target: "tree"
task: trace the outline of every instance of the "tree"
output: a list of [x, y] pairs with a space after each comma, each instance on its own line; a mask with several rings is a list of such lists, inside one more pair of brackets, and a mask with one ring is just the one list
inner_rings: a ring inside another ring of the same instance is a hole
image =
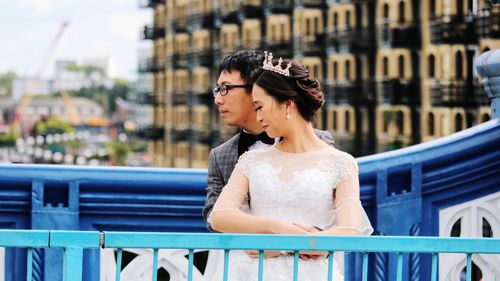
[[8, 97], [12, 96], [12, 83], [15, 78], [17, 78], [17, 77], [16, 73], [10, 71], [6, 73], [0, 75], [0, 95], [1, 95], [3, 91]]

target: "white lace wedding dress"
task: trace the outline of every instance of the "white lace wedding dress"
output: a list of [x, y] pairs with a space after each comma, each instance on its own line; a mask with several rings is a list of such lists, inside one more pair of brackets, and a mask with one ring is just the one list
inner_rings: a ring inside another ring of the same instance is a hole
[[[248, 202], [250, 215], [300, 224], [304, 226], [315, 226], [325, 229], [341, 228], [358, 230], [362, 235], [368, 235], [373, 231], [359, 200], [358, 168], [355, 159], [350, 155], [331, 147], [305, 153], [284, 153], [274, 146], [266, 148], [247, 152], [241, 156], [229, 183], [224, 189], [213, 209], [212, 214], [217, 212], [238, 211]], [[258, 281], [258, 259], [252, 259], [243, 251], [230, 251], [229, 281]], [[281, 256], [264, 259], [264, 280], [293, 280], [293, 256]], [[314, 260], [300, 260], [298, 270], [300, 281], [327, 280], [328, 261], [325, 257]], [[223, 267], [221, 263], [214, 280], [222, 280]], [[339, 281], [344, 279], [334, 267], [334, 280]], [[233, 177], [246, 177], [244, 181], [233, 181]], [[232, 184], [232, 182], [247, 182], [247, 184]]]

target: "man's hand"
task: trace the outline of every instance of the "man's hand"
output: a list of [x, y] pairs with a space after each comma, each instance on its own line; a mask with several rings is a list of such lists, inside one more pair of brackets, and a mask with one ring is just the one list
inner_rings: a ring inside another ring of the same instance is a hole
[[[317, 260], [315, 259], [326, 257], [327, 253], [326, 252], [310, 251], [303, 251], [299, 252], [299, 257], [303, 260], [310, 260], [308, 259]], [[323, 230], [319, 228], [314, 226], [308, 227], [295, 223], [292, 223], [296, 226], [306, 231], [310, 234], [318, 233]]]

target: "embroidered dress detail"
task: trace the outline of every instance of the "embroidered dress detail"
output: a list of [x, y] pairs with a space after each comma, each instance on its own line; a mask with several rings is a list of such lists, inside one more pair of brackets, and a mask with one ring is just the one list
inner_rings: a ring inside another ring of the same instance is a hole
[[[358, 178], [358, 169], [355, 159], [350, 155], [330, 147], [314, 151], [301, 153], [285, 153], [273, 146], [268, 148], [245, 152], [239, 159], [235, 169], [241, 171], [248, 180], [248, 190], [236, 187], [229, 187], [226, 194], [218, 200], [213, 212], [229, 209], [240, 208], [235, 202], [243, 203], [249, 198], [250, 205], [249, 214], [307, 226], [316, 226], [322, 229], [342, 229], [355, 230], [362, 234], [368, 235], [373, 231], [359, 199]], [[245, 281], [258, 280], [258, 259], [252, 259], [242, 251], [232, 251], [230, 257], [231, 268], [229, 280]], [[264, 280], [293, 280], [293, 256], [281, 256], [266, 259], [264, 269]], [[316, 260], [301, 260], [299, 266], [299, 280], [306, 281], [326, 280], [328, 272], [328, 259], [318, 259]], [[344, 278], [335, 267], [333, 281], [340, 281]]]

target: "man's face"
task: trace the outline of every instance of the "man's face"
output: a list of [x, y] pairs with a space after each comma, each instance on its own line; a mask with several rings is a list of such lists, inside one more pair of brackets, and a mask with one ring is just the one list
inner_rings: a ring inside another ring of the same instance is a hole
[[[251, 89], [245, 88], [231, 88], [226, 95], [222, 96], [219, 92], [215, 98], [214, 101], [218, 107], [221, 118], [223, 119], [225, 123], [231, 126], [236, 126], [241, 128], [245, 128], [249, 127], [249, 124], [256, 122], [254, 108], [252, 100], [252, 96], [248, 91]], [[217, 86], [228, 85], [244, 85], [247, 83], [240, 76], [240, 72], [234, 70], [230, 72], [226, 71], [222, 71], [217, 82]]]

